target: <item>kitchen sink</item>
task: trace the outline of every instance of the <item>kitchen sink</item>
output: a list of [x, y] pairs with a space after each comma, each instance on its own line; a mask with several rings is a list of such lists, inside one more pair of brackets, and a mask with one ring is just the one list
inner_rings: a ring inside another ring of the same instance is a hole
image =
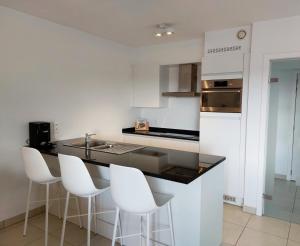
[[81, 142], [80, 143], [76, 142], [78, 143], [70, 143], [65, 144], [63, 145], [68, 146], [78, 148], [85, 148], [87, 147], [88, 149], [93, 148], [105, 146], [108, 144], [104, 141], [97, 140], [93, 140], [89, 142], [88, 143], [86, 147], [86, 144]]
[[91, 140], [86, 147], [86, 144], [81, 142], [69, 143], [63, 144], [66, 146], [83, 149], [87, 149], [102, 152], [114, 154], [124, 154], [128, 152], [131, 152], [140, 149], [145, 148], [145, 146], [123, 143], [111, 143], [103, 141], [97, 140]]
[[103, 145], [91, 147], [91, 149], [95, 150], [99, 150], [112, 148], [115, 146], [112, 144], [108, 144], [106, 143]]

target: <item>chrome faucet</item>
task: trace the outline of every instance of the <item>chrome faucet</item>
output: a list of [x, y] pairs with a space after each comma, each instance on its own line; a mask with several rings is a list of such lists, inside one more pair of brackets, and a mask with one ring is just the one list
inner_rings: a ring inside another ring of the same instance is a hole
[[86, 133], [85, 136], [85, 147], [88, 148], [89, 148], [89, 142], [91, 141], [91, 137], [97, 134], [92, 134]]

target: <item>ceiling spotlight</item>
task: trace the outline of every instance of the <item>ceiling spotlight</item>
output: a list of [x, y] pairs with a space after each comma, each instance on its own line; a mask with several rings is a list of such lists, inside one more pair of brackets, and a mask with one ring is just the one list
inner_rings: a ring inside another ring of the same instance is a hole
[[174, 34], [174, 29], [170, 27], [166, 29], [166, 35], [170, 36], [170, 35]]
[[169, 36], [173, 34], [174, 34], [174, 29], [171, 24], [161, 23], [163, 24], [160, 24], [156, 25], [156, 31], [154, 35], [157, 37], [161, 37], [165, 35]]

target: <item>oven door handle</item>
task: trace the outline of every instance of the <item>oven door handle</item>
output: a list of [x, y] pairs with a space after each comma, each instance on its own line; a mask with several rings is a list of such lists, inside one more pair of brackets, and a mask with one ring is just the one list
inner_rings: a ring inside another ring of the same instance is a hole
[[205, 90], [200, 93], [204, 93], [202, 94], [207, 93], [225, 93], [223, 92], [228, 93], [241, 93], [241, 90], [240, 89], [232, 90], [228, 90], [225, 89], [221, 90]]

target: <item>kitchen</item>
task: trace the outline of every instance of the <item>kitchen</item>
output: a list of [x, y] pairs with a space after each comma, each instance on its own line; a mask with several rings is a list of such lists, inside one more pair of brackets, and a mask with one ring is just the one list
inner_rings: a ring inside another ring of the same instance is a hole
[[[261, 126], [264, 119], [265, 88], [262, 82], [264, 75], [264, 55], [276, 53], [297, 56], [299, 49], [299, 18], [290, 15], [274, 16], [267, 19], [289, 18], [265, 21], [252, 20], [245, 25], [231, 25], [217, 29], [222, 31], [206, 32], [204, 37], [162, 43], [136, 48], [107, 40], [61, 25], [33, 16], [35, 14], [20, 7], [19, 12], [8, 8], [8, 3], [3, 2], [4, 7], [0, 7], [3, 38], [0, 51], [6, 59], [1, 59], [1, 113], [5, 116], [1, 122], [1, 184], [0, 229], [4, 225], [3, 221], [24, 214], [28, 180], [26, 179], [20, 153], [20, 148], [28, 137], [28, 122], [43, 120], [52, 123], [52, 140], [72, 139], [84, 136], [86, 132], [97, 134], [96, 138], [100, 139], [195, 152], [199, 152], [207, 154], [226, 156], [225, 165], [232, 167], [225, 169], [225, 200], [230, 203], [242, 206], [243, 210], [252, 214], [262, 215], [260, 200], [262, 183], [264, 155], [262, 151], [264, 130]], [[200, 97], [183, 98], [171, 97], [163, 97], [162, 92], [174, 91], [177, 87], [171, 83], [168, 88], [160, 88], [160, 66], [170, 66], [172, 71], [171, 78], [177, 74], [177, 64], [201, 63], [201, 78], [207, 80], [216, 80], [243, 79], [242, 113], [219, 114], [215, 113], [199, 113]], [[122, 129], [133, 127], [136, 119], [147, 119], [150, 123], [150, 127], [173, 128], [200, 132], [200, 142], [196, 141], [122, 133]], [[150, 88], [143, 84], [136, 88], [132, 68], [138, 64], [142, 72], [154, 84]], [[246, 37], [241, 40], [237, 37], [238, 31], [246, 31]], [[44, 195], [44, 190], [34, 186], [36, 194]], [[168, 102], [168, 107], [159, 107], [163, 100]], [[137, 102], [134, 98], [135, 92], [141, 96]], [[289, 43], [280, 36], [290, 37]], [[224, 141], [215, 141], [218, 136]], [[10, 6], [18, 10], [17, 4]], [[142, 65], [147, 68], [145, 72]]]

